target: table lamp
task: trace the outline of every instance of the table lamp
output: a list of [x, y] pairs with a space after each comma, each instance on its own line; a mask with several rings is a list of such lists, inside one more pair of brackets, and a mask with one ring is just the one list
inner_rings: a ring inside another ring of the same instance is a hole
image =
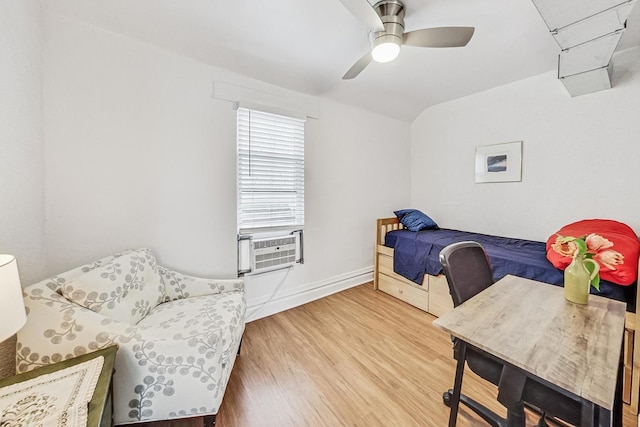
[[0, 379], [10, 376], [15, 374], [15, 359], [17, 338], [16, 334], [26, 321], [26, 315], [16, 260], [14, 256], [10, 255], [0, 254], [0, 312], [2, 316], [2, 322], [0, 322]]

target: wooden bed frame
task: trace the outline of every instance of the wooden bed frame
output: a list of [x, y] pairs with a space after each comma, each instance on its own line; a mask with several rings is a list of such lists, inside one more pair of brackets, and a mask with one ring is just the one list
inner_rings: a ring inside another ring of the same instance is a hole
[[[437, 317], [441, 316], [453, 308], [453, 303], [449, 293], [448, 285], [444, 275], [432, 276], [426, 273], [421, 286], [393, 272], [393, 261], [394, 249], [384, 246], [386, 232], [405, 228], [396, 218], [377, 219], [375, 254], [374, 261], [374, 288], [384, 292]], [[624, 352], [623, 359], [624, 368], [623, 377], [623, 402], [630, 404], [632, 413], [638, 414], [640, 395], [640, 286], [637, 286], [636, 307], [636, 312], [627, 312], [626, 317], [623, 348]]]

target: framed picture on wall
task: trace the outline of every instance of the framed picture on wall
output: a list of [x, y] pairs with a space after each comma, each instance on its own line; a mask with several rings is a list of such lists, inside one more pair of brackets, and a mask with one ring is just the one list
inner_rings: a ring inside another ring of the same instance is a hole
[[500, 182], [516, 182], [521, 181], [522, 153], [522, 141], [513, 142], [481, 146], [476, 147], [475, 162], [475, 183]]

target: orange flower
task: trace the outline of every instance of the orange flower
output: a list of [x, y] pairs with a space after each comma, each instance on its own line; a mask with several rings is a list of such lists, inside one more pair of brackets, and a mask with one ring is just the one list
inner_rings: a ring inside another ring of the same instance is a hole
[[558, 235], [555, 242], [552, 246], [553, 250], [560, 254], [564, 256], [572, 257], [578, 252], [578, 248], [576, 244], [573, 240], [568, 240], [565, 237]]
[[585, 242], [589, 250], [593, 252], [597, 252], [601, 250], [610, 248], [614, 245], [611, 241], [601, 236], [594, 233], [588, 234], [585, 239]]
[[594, 255], [594, 259], [596, 259], [599, 263], [608, 268], [612, 270], [616, 270], [615, 266], [620, 265], [624, 263], [624, 256], [620, 253], [616, 251], [612, 250], [604, 250]]

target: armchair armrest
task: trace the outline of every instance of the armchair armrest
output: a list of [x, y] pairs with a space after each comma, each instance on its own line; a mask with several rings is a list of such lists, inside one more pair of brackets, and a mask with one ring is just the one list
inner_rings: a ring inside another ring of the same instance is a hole
[[208, 295], [218, 294], [228, 292], [244, 291], [244, 283], [242, 279], [216, 279], [195, 277], [188, 275], [159, 266], [158, 271], [165, 285], [165, 290], [166, 300], [173, 300]]

